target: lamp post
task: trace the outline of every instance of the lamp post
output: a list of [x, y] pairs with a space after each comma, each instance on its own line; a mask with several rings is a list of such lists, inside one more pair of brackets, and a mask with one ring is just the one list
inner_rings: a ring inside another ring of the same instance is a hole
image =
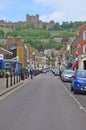
[[32, 53], [33, 57], [33, 61], [35, 61], [35, 53], [34, 52]]
[[35, 52], [32, 53], [33, 57], [33, 65], [34, 69], [36, 69], [36, 65], [35, 64], [36, 60], [35, 59], [36, 55], [35, 57]]

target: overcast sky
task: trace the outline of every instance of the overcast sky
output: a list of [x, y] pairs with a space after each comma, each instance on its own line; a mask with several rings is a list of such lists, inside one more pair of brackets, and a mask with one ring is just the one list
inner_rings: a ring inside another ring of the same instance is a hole
[[71, 21], [86, 21], [86, 0], [0, 0], [0, 20], [5, 20], [13, 22], [24, 21], [26, 21], [26, 14], [33, 15], [39, 14], [39, 19], [43, 21], [44, 22], [48, 22], [52, 20], [54, 20], [56, 22], [62, 23], [63, 21], [67, 22], [66, 21], [70, 22]]

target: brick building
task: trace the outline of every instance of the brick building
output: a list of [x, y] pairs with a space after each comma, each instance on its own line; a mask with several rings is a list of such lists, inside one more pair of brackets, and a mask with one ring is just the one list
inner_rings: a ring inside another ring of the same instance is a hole
[[71, 45], [72, 55], [74, 55], [75, 58], [78, 58], [79, 66], [80, 69], [86, 69], [86, 24], [84, 24], [84, 25], [80, 27], [77, 33], [76, 39], [73, 41]]

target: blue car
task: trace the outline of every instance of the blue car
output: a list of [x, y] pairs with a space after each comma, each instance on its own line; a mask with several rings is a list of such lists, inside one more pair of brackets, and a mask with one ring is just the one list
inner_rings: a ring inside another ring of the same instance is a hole
[[71, 91], [74, 91], [74, 93], [79, 93], [77, 92], [85, 91], [86, 93], [86, 70], [77, 70], [75, 74], [72, 78], [71, 87]]

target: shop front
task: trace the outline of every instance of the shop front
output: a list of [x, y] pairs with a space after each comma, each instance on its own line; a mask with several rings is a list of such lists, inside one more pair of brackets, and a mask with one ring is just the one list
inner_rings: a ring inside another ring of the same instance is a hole
[[81, 57], [79, 61], [79, 69], [81, 69], [86, 70], [86, 56], [84, 55], [82, 56]]
[[6, 70], [6, 71], [11, 73], [14, 72], [15, 74], [19, 74], [21, 71], [22, 66], [21, 62], [14, 60], [13, 60], [7, 59], [9, 60], [4, 60], [4, 70]]

